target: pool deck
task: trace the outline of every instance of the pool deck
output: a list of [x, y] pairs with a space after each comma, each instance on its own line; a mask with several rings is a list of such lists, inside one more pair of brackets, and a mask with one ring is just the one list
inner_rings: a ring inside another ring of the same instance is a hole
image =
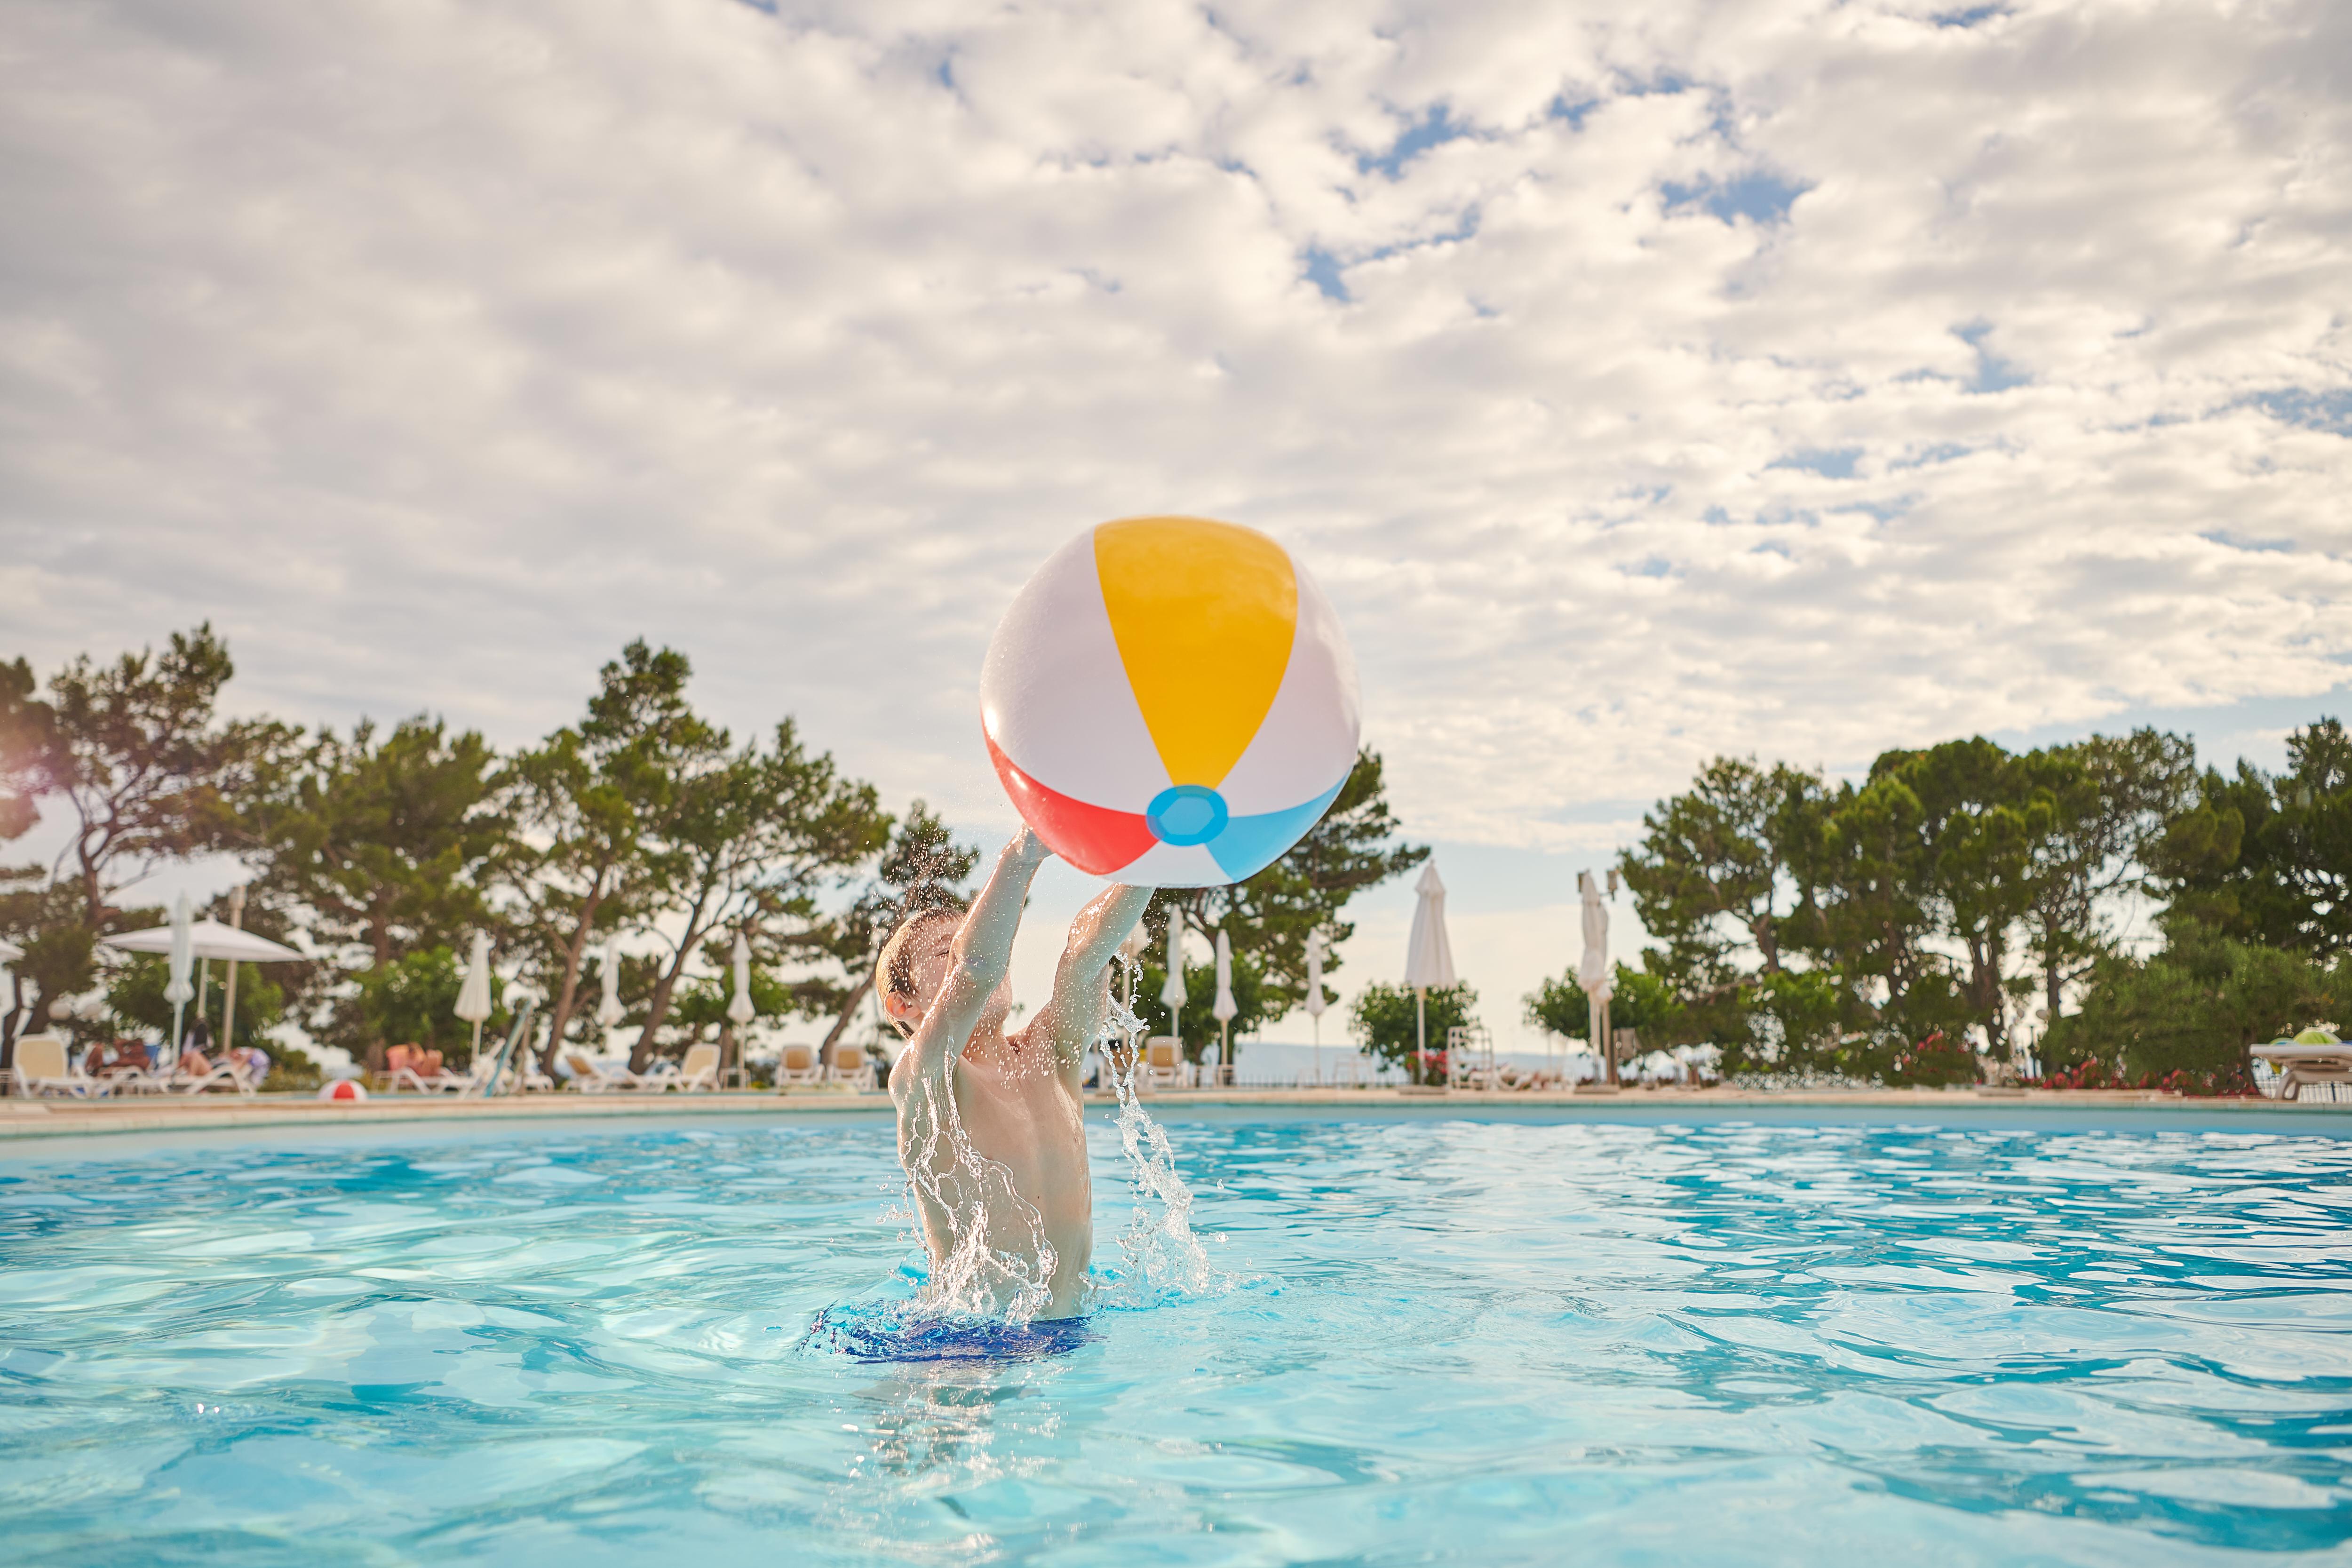
[[[0, 1100], [0, 1142], [112, 1133], [176, 1132], [252, 1128], [384, 1126], [397, 1123], [766, 1117], [803, 1119], [888, 1112], [887, 1095], [814, 1089], [790, 1092], [542, 1094], [480, 1100], [386, 1094], [363, 1102], [323, 1102], [306, 1096]], [[1606, 1092], [1493, 1093], [1464, 1090], [1377, 1089], [1163, 1090], [1145, 1098], [1152, 1108], [1328, 1111], [1457, 1110], [1468, 1115], [1547, 1110], [1564, 1119], [1610, 1120], [1632, 1110], [1653, 1115], [1683, 1110], [1719, 1115], [1746, 1106], [1776, 1111], [1915, 1110], [1934, 1116], [1976, 1108], [2050, 1110], [2189, 1111], [2203, 1117], [2244, 1118], [2250, 1130], [2268, 1117], [2352, 1116], [2352, 1104], [2317, 1104], [2248, 1098], [2208, 1099], [2149, 1090], [1886, 1089], [1759, 1090], [1666, 1089]], [[1114, 1104], [1109, 1096], [1088, 1095], [1089, 1104]]]

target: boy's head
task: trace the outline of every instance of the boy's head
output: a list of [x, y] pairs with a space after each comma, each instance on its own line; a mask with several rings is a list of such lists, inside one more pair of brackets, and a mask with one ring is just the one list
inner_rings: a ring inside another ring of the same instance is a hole
[[[907, 918], [887, 942], [877, 961], [875, 985], [885, 1016], [902, 1037], [911, 1037], [940, 993], [954, 964], [952, 946], [963, 922], [961, 911], [935, 907]], [[1009, 993], [1001, 985], [974, 1031], [976, 1036], [987, 1031], [992, 1023], [999, 1027], [1009, 1006]]]

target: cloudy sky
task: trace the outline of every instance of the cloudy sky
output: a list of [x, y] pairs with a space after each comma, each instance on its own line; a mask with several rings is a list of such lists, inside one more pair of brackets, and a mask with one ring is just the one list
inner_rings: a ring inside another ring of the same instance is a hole
[[[1881, 748], [1979, 731], [2025, 742], [2154, 719], [2195, 731], [2210, 753], [2273, 761], [2287, 727], [2345, 704], [2352, 603], [2352, 8], [2334, 3], [1578, 5], [1562, 0], [1387, 4], [510, 3], [16, 0], [0, 24], [0, 657], [119, 650], [209, 616], [238, 658], [233, 705], [314, 723], [431, 710], [517, 743], [571, 718], [604, 658], [637, 635], [690, 653], [702, 701], [745, 731], [791, 711], [850, 768], [994, 838], [1011, 821], [979, 745], [975, 676], [993, 619], [1034, 564], [1076, 529], [1118, 514], [1190, 510], [1267, 528], [1310, 562], [1350, 627], [1399, 811], [1455, 885], [1456, 948], [1502, 1028], [1537, 973], [1569, 962], [1568, 877], [1632, 835], [1643, 806], [1718, 751], [1858, 770]], [[1357, 972], [1401, 963], [1402, 891], [1374, 903]]]

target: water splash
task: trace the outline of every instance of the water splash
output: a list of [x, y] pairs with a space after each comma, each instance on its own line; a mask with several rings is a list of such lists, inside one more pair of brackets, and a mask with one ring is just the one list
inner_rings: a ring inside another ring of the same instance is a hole
[[[1048, 1310], [1058, 1258], [1040, 1211], [1017, 1191], [1010, 1169], [975, 1149], [949, 1086], [936, 1091], [937, 1116], [904, 1162], [917, 1239], [932, 1251], [921, 1231], [924, 1214], [938, 1219], [948, 1242], [912, 1302], [895, 1310], [887, 1332], [892, 1343], [935, 1330], [964, 1342], [985, 1343], [1003, 1326], [1026, 1327]], [[1101, 1039], [1118, 1100], [1117, 1124], [1137, 1199], [1134, 1216], [1117, 1238], [1120, 1260], [1089, 1281], [1089, 1305], [1129, 1310], [1223, 1293], [1234, 1283], [1213, 1266], [1191, 1224], [1193, 1197], [1179, 1173], [1166, 1131], [1140, 1105], [1136, 1092], [1137, 1048], [1145, 1026], [1131, 1005], [1139, 970], [1133, 959], [1119, 955], [1123, 985], [1111, 987]], [[1041, 1058], [1018, 1070], [1045, 1070]]]
[[1047, 1310], [1058, 1254], [1047, 1236], [1043, 1215], [1017, 1190], [1010, 1169], [975, 1149], [956, 1104], [951, 1078], [931, 1094], [936, 1112], [924, 1137], [903, 1159], [919, 1231], [926, 1212], [939, 1218], [948, 1240], [915, 1303], [915, 1311], [938, 1321], [1028, 1323]]
[[1139, 1047], [1145, 1026], [1131, 1005], [1139, 970], [1135, 960], [1123, 953], [1118, 959], [1125, 986], [1113, 988], [1103, 1039], [1117, 1046], [1101, 1053], [1118, 1098], [1117, 1125], [1137, 1197], [1136, 1214], [1117, 1239], [1121, 1260], [1097, 1287], [1095, 1301], [1101, 1306], [1139, 1309], [1171, 1300], [1223, 1293], [1233, 1282], [1213, 1266], [1189, 1222], [1194, 1199], [1177, 1170], [1167, 1132], [1138, 1101], [1134, 1077], [1140, 1068]]

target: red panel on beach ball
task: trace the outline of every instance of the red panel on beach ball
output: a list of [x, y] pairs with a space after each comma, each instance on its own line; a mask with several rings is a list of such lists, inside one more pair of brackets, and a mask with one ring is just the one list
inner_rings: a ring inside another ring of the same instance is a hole
[[989, 737], [988, 751], [1003, 783], [1021, 816], [1054, 852], [1078, 869], [1090, 875], [1107, 876], [1137, 860], [1157, 842], [1144, 816], [1095, 806], [1055, 792], [1021, 771]]

